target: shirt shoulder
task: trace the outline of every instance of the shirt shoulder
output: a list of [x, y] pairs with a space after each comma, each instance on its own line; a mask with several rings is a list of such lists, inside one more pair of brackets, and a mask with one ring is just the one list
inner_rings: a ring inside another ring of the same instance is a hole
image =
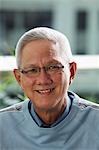
[[16, 126], [20, 124], [25, 120], [26, 116], [28, 113], [28, 101], [25, 101], [18, 103], [6, 108], [0, 110], [0, 129], [3, 128], [1, 129], [6, 129], [6, 125], [10, 126], [13, 127], [11, 126]]
[[8, 107], [1, 109], [0, 110], [0, 117], [3, 116], [5, 116], [11, 114], [15, 114], [19, 112], [23, 112], [27, 107], [28, 109], [28, 102], [30, 101], [26, 100], [25, 101], [18, 103]]
[[92, 102], [89, 101], [84, 99], [80, 98], [78, 102], [78, 106], [82, 108], [91, 107], [92, 109], [96, 109], [99, 110], [99, 104]]
[[72, 92], [69, 92], [69, 96], [72, 101], [73, 105], [75, 105], [82, 109], [89, 107], [93, 109], [95, 109], [99, 110], [99, 104], [92, 102], [88, 100], [84, 99], [80, 97], [76, 94]]

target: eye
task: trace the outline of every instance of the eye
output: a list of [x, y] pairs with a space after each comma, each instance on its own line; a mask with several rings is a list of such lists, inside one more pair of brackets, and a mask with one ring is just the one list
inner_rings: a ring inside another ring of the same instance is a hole
[[32, 68], [32, 69], [25, 71], [29, 74], [34, 74], [38, 73], [38, 68]]
[[37, 74], [39, 72], [39, 68], [33, 68], [26, 70], [24, 70], [20, 71], [24, 74], [30, 75], [35, 74]]
[[47, 71], [55, 71], [59, 70], [60, 66], [56, 64], [57, 65], [51, 65], [47, 67]]
[[30, 69], [24, 70], [20, 70], [21, 72], [22, 73], [28, 76], [29, 77], [34, 77], [38, 75], [40, 71], [40, 68], [39, 67], [35, 67]]

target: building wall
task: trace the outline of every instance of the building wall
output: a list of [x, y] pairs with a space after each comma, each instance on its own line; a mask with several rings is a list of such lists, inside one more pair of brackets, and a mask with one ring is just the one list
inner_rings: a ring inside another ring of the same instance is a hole
[[[49, 26], [57, 29], [61, 31], [66, 34], [70, 41], [72, 48], [73, 53], [76, 54], [98, 54], [99, 52], [98, 35], [99, 37], [99, 1], [97, 0], [90, 0], [92, 1], [86, 0], [56, 0], [20, 0], [22, 1], [16, 0], [0, 0], [0, 15], [0, 41], [5, 41], [6, 45], [8, 44], [10, 49], [10, 47], [14, 48], [16, 42], [22, 33], [29, 28], [25, 28], [25, 26], [24, 19], [26, 23], [27, 17], [28, 15], [28, 23], [31, 19], [30, 24], [31, 24], [30, 28], [31, 28], [33, 24], [33, 27], [42, 25], [43, 26]], [[9, 26], [7, 29], [8, 16], [10, 21], [12, 19], [12, 23], [11, 24], [9, 20], [8, 27]], [[4, 13], [6, 14], [2, 15], [2, 12]], [[5, 15], [6, 17], [3, 16]]]

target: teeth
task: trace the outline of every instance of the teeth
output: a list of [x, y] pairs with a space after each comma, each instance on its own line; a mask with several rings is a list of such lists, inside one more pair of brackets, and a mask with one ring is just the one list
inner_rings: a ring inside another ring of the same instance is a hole
[[38, 92], [42, 94], [43, 94], [51, 92], [51, 89], [47, 89], [45, 90], [39, 90]]
[[46, 94], [51, 92], [55, 89], [53, 88], [51, 89], [40, 90], [36, 90], [38, 93], [42, 94]]

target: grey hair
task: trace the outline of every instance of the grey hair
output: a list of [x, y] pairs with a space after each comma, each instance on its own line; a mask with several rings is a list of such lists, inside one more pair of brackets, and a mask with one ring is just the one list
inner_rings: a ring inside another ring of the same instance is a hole
[[69, 42], [66, 36], [62, 33], [53, 29], [46, 27], [39, 27], [32, 29], [24, 33], [19, 40], [16, 46], [15, 52], [16, 58], [16, 62], [18, 67], [20, 67], [21, 62], [21, 58], [22, 50], [25, 45], [31, 41], [42, 39], [46, 39], [54, 42], [59, 44], [60, 50], [60, 54], [62, 54], [63, 58], [64, 59], [66, 60], [67, 58], [67, 62], [70, 63], [73, 61], [72, 53], [71, 50]]

